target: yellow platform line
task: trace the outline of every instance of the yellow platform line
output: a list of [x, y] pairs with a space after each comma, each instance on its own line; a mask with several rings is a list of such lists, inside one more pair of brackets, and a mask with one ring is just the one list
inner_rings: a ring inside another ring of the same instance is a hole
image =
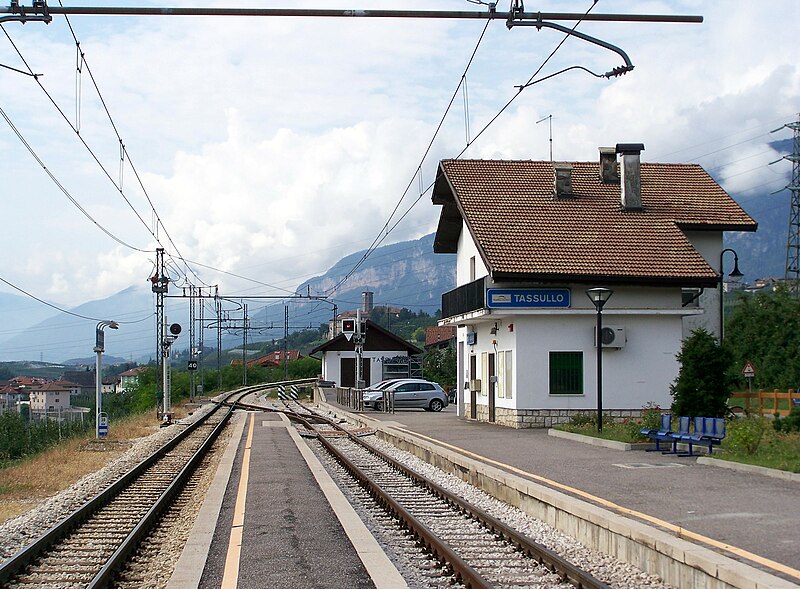
[[425, 435], [403, 428], [405, 432], [445, 447], [458, 453], [501, 468], [565, 491], [626, 515], [641, 519], [668, 530], [674, 533], [679, 537], [703, 543], [726, 551], [792, 577], [800, 579], [800, 570], [796, 569], [734, 546], [707, 537], [647, 514], [624, 507], [605, 499], [555, 481], [528, 472], [518, 468], [469, 451]]
[[243, 530], [249, 473], [250, 458], [255, 419], [255, 413], [251, 413], [246, 443], [243, 454], [240, 478], [237, 494], [223, 576], [220, 589], [236, 589], [238, 582], [239, 566], [243, 534]]

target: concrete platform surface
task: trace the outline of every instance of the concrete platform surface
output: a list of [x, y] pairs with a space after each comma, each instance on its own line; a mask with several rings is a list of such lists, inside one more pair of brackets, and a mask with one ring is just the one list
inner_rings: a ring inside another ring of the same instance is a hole
[[[343, 497], [336, 498], [335, 484], [326, 482], [327, 473], [284, 417], [276, 414], [247, 413], [245, 427], [240, 426], [231, 441], [230, 460], [223, 460], [217, 472], [225, 491], [194, 528], [204, 530], [213, 529], [213, 536], [204, 549], [197, 548], [196, 538], [191, 539], [170, 584], [171, 588], [183, 587], [257, 589], [266, 587], [295, 588], [317, 587], [321, 588], [390, 589], [405, 587], [404, 583]], [[202, 572], [193, 585], [177, 581], [188, 576], [186, 568]], [[379, 574], [382, 579], [377, 583], [372, 579]]]

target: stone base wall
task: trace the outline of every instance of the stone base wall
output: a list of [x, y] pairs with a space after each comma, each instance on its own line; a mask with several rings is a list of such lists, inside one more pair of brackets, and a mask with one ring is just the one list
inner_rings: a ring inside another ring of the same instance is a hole
[[[512, 409], [501, 407], [495, 407], [495, 424], [519, 429], [524, 428], [549, 428], [557, 424], [568, 423], [575, 414], [595, 414], [596, 412], [585, 409]], [[641, 417], [641, 409], [611, 409], [602, 411], [605, 418], [611, 418], [616, 422], [623, 422], [629, 419], [637, 419]], [[489, 417], [488, 405], [476, 405], [477, 421], [489, 422]], [[469, 419], [470, 413], [470, 404], [465, 402], [463, 415]]]

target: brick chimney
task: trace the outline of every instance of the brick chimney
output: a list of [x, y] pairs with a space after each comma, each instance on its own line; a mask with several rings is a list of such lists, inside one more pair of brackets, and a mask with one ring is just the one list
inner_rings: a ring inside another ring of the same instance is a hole
[[641, 185], [640, 158], [640, 152], [644, 150], [644, 145], [640, 143], [631, 143], [627, 144], [617, 144], [614, 151], [621, 156], [621, 203], [623, 210], [631, 210], [633, 211], [642, 210]]
[[617, 155], [615, 147], [599, 147], [600, 159], [600, 179], [602, 183], [619, 183], [620, 179], [619, 174], [619, 167], [617, 161]]
[[554, 193], [557, 198], [573, 198], [574, 196], [572, 188], [572, 165], [566, 162], [554, 163]]

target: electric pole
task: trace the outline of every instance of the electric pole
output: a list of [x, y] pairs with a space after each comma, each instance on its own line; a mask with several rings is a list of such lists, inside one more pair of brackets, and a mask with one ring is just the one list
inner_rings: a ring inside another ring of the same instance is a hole
[[169, 279], [166, 275], [164, 256], [165, 252], [163, 248], [156, 248], [156, 270], [154, 275], [150, 278], [152, 291], [156, 296], [156, 316], [157, 344], [156, 348], [157, 368], [157, 410], [159, 418], [163, 412], [163, 407], [164, 393], [166, 385], [163, 376], [164, 369], [163, 365], [165, 352], [164, 345], [166, 338], [166, 330], [164, 306], [164, 297], [168, 290]]
[[791, 182], [785, 187], [790, 193], [789, 226], [788, 230], [785, 275], [785, 279], [791, 293], [796, 297], [800, 295], [800, 156], [800, 112], [796, 122], [788, 123], [772, 132], [788, 128], [794, 131], [792, 152], [782, 158], [793, 162]]

